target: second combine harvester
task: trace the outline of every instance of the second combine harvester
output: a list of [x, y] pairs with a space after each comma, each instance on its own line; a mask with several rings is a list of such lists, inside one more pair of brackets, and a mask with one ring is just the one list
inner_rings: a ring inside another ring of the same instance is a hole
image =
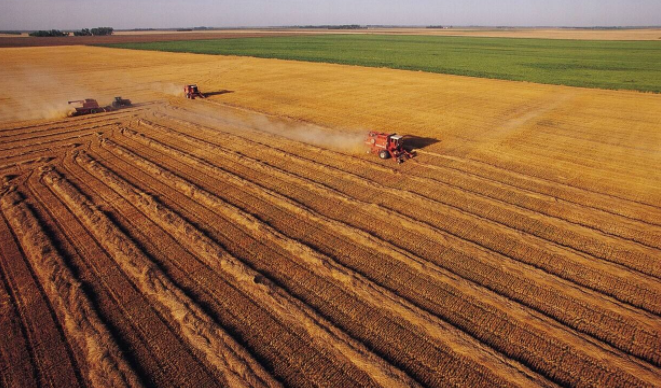
[[404, 159], [412, 158], [414, 154], [406, 150], [403, 145], [403, 136], [395, 134], [391, 134], [375, 132], [369, 132], [365, 142], [370, 148], [368, 152], [369, 153], [377, 154], [381, 159], [388, 159], [392, 158], [397, 160], [398, 164], [402, 163]]

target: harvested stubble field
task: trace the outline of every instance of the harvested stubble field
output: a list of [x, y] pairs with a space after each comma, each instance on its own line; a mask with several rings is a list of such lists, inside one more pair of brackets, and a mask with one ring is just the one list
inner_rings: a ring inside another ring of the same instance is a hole
[[[0, 205], [0, 380], [3, 386], [372, 386], [661, 386], [661, 130], [661, 96], [468, 78], [404, 71], [261, 59], [71, 47], [8, 50], [0, 59], [4, 88], [0, 95], [0, 174], [3, 183]], [[401, 166], [362, 153], [359, 140], [367, 128], [411, 134], [419, 155]], [[137, 106], [122, 111], [72, 118], [58, 118], [59, 101], [96, 96], [104, 104], [115, 94], [133, 99]], [[197, 82], [210, 98], [190, 101], [175, 95], [185, 82]], [[20, 85], [29, 85], [18, 97], [12, 94]]]

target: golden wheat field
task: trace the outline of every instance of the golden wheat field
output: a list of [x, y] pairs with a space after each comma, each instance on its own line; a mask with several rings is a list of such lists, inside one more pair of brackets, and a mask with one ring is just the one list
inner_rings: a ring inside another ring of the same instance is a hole
[[[659, 387], [661, 378], [661, 95], [561, 87], [394, 70], [249, 58], [163, 53], [74, 46], [4, 49], [0, 58], [0, 278], [0, 386], [250, 386], [385, 386], [494, 386]], [[418, 155], [400, 165], [366, 153], [361, 142], [368, 130], [403, 133]], [[107, 105], [115, 95], [133, 100], [133, 107], [111, 112], [66, 118], [67, 101], [93, 97]], [[180, 91], [186, 83], [197, 83], [208, 99], [186, 100]]]

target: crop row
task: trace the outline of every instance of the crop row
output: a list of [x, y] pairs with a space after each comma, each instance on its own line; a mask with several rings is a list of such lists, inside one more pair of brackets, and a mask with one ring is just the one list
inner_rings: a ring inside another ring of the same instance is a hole
[[437, 167], [443, 173], [435, 174], [425, 174], [424, 178], [416, 176], [409, 179], [416, 183], [413, 189], [423, 188], [427, 185], [432, 189], [434, 182], [445, 184], [524, 209], [549, 216], [553, 219], [565, 221], [572, 225], [565, 225], [571, 229], [573, 224], [588, 229], [588, 234], [592, 231], [612, 237], [637, 243], [648, 248], [661, 249], [661, 228], [653, 225], [640, 223], [614, 214], [592, 208], [589, 208], [565, 201], [559, 201], [550, 196], [515, 188], [491, 179], [483, 178], [451, 169], [453, 168]]
[[[382, 178], [386, 183], [397, 184], [406, 176], [418, 182], [420, 178], [437, 178], [443, 180], [450, 170], [455, 172], [454, 186], [468, 179], [477, 179], [499, 185], [509, 194], [526, 193], [527, 197], [541, 203], [539, 208], [531, 208], [532, 211], [545, 213], [548, 206], [559, 207], [558, 211], [549, 215], [562, 219], [566, 210], [563, 205], [570, 204], [574, 206], [573, 210], [584, 209], [583, 213], [567, 221], [582, 224], [582, 216], [587, 214], [594, 218], [595, 214], [590, 213], [597, 209], [597, 214], [612, 215], [614, 219], [600, 219], [588, 225], [593, 228], [600, 229], [605, 225], [610, 227], [604, 232], [617, 235], [620, 222], [628, 222], [637, 227], [623, 237], [627, 239], [635, 238], [641, 233], [643, 243], [658, 245], [657, 238], [653, 235], [649, 237], [645, 236], [649, 231], [650, 222], [655, 222], [659, 217], [645, 217], [650, 209], [633, 203], [624, 203], [613, 196], [602, 196], [595, 193], [583, 192], [579, 189], [497, 168], [497, 167], [477, 162], [421, 150], [421, 154], [435, 156], [424, 161], [420, 158], [413, 161], [413, 168], [406, 168], [404, 172], [390, 168], [378, 163], [369, 162], [363, 158], [347, 155], [337, 158], [337, 153], [301, 143], [287, 142], [283, 150], [288, 151], [293, 148], [300, 155], [305, 155], [316, 160], [320, 158], [325, 163], [363, 175], [370, 175], [376, 179]], [[270, 145], [282, 143], [282, 137], [262, 133], [257, 136], [250, 136], [250, 140]], [[192, 124], [167, 114], [158, 114], [157, 117], [164, 117], [185, 127], [191, 127]], [[246, 133], [246, 129], [254, 134], [250, 127], [243, 125], [240, 132], [232, 131], [240, 135]], [[519, 206], [519, 202], [514, 202], [506, 195], [498, 199]], [[642, 217], [648, 220], [639, 224], [630, 217]], [[598, 200], [598, 208], [588, 203]], [[227, 127], [212, 129], [227, 132]], [[618, 213], [629, 214], [624, 216], [614, 213], [612, 209], [616, 209]], [[441, 160], [442, 164], [429, 164]], [[415, 189], [417, 185], [410, 185], [411, 189]], [[196, 124], [196, 128], [205, 127]], [[576, 199], [585, 199], [585, 201], [576, 201]], [[198, 119], [198, 115], [190, 118]], [[544, 204], [540, 198], [545, 198]], [[232, 125], [241, 125], [233, 122]]]
[[[369, 376], [335, 353], [316, 347], [304, 332], [294, 330], [275, 313], [270, 305], [264, 305], [236, 285], [232, 278], [207, 265], [205, 261], [193, 255], [199, 251], [182, 245], [179, 237], [166, 233], [157, 219], [140, 215], [141, 211], [96, 177], [69, 158], [65, 158], [63, 165], [69, 176], [76, 177], [77, 182], [95, 182], [90, 192], [104, 202], [113, 204], [113, 219], [156, 262], [201, 305], [222, 325], [232, 331], [233, 336], [258, 358], [263, 365], [270, 367], [272, 375], [290, 385], [302, 387], [317, 384], [322, 381], [337, 385], [347, 384], [368, 386], [374, 384]], [[196, 209], [191, 209], [189, 201], [183, 197], [175, 202], [174, 210], [181, 206], [197, 215]], [[124, 177], [134, 178], [125, 171], [140, 172], [136, 168], [113, 167], [114, 171], [124, 171]], [[139, 183], [146, 183], [153, 180], [145, 175], [138, 175]], [[246, 238], [227, 240], [231, 243], [246, 244]], [[224, 225], [215, 221], [225, 232], [233, 229], [233, 225]], [[159, 186], [151, 182], [148, 187], [153, 192]], [[263, 282], [263, 277], [257, 277], [255, 283]], [[255, 251], [254, 256], [261, 257], [262, 253]], [[209, 221], [205, 221], [196, 225], [207, 225]]]
[[86, 126], [95, 125], [99, 123], [107, 123], [115, 118], [119, 122], [135, 117], [138, 112], [144, 113], [150, 108], [145, 106], [145, 107], [134, 108], [105, 113], [102, 115], [87, 115], [70, 118], [53, 120], [48, 121], [40, 120], [37, 122], [31, 122], [14, 126], [3, 125], [0, 129], [0, 137], [9, 132], [17, 131], [22, 134], [27, 134], [40, 132], [44, 130], [55, 129], [66, 129], [78, 126]]
[[[534, 159], [524, 162], [532, 168], [537, 168], [542, 172], [551, 161], [555, 164], [553, 174], [562, 174], [570, 177], [573, 185], [589, 188], [611, 193], [618, 193], [622, 196], [630, 197], [653, 206], [655, 202], [652, 198], [648, 198], [636, 189], [631, 190], [630, 187], [622, 187], [620, 182], [626, 181], [632, 184], [650, 183], [656, 172], [654, 169], [648, 170], [652, 158], [637, 160], [630, 153], [619, 154], [608, 150], [583, 147], [582, 152], [578, 155], [567, 152], [567, 145], [557, 144], [558, 140], [551, 137], [547, 138], [543, 135], [539, 135], [532, 139], [527, 139], [502, 145], [515, 154], [526, 155], [530, 149], [536, 149]], [[581, 170], [581, 174], [576, 174], [577, 169]]]
[[[366, 169], [332, 168], [323, 165], [324, 173], [337, 175], [339, 174], [364, 186], [373, 185], [374, 191], [387, 192], [404, 199], [410, 199], [421, 204], [426, 203], [429, 209], [443, 209], [443, 205], [462, 211], [484, 220], [488, 220], [505, 227], [526, 233], [540, 238], [542, 243], [551, 242], [544, 249], [551, 252], [555, 248], [570, 247], [568, 254], [573, 250], [601, 259], [623, 265], [646, 274], [661, 277], [661, 267], [656, 259], [660, 250], [638, 245], [627, 240], [614, 238], [589, 229], [576, 226], [542, 215], [534, 211], [527, 210], [498, 201], [438, 182], [431, 184], [417, 180], [408, 188], [404, 188], [399, 183], [395, 189], [386, 183], [382, 183], [370, 178], [363, 178], [370, 175], [362, 172]], [[324, 163], [318, 156], [316, 160], [304, 159], [301, 163], [303, 169], [305, 165]], [[531, 239], [531, 244], [535, 244], [535, 239]], [[387, 178], [379, 181], [388, 182]], [[299, 158], [292, 156], [290, 160]]]
[[[568, 247], [591, 256], [620, 264], [653, 276], [661, 277], [661, 267], [656, 259], [660, 250], [636, 244], [629, 240], [616, 238], [596, 232], [592, 229], [571, 225], [559, 220], [539, 214], [536, 210], [528, 210], [478, 195], [452, 185], [440, 184], [436, 181], [426, 183], [419, 178], [413, 178], [414, 183], [408, 188], [402, 188], [401, 182], [383, 177], [384, 174], [373, 173], [371, 164], [362, 164], [358, 168], [351, 166], [338, 167], [334, 165], [332, 169], [349, 178], [357, 176], [367, 177], [371, 180], [378, 180], [381, 188], [386, 188], [393, 192], [390, 186], [396, 185], [397, 193], [410, 194], [421, 194], [423, 200], [429, 202], [429, 208], [438, 208], [438, 204], [450, 206], [514, 229], [525, 232], [556, 244], [561, 247]], [[328, 158], [316, 151], [304, 161], [309, 164], [328, 163]], [[287, 147], [272, 136], [264, 135], [269, 141], [268, 145], [283, 150]], [[283, 160], [301, 160], [296, 154], [285, 159], [284, 152], [279, 152]], [[230, 137], [232, 143], [237, 142], [236, 137]], [[324, 166], [328, 172], [328, 167]]]
[[[231, 140], [223, 144], [236, 149], [243, 142], [250, 145], [239, 149], [248, 155], [253, 154], [256, 159], [265, 160], [265, 151], [277, 155], [266, 162], [300, 176], [309, 176], [312, 170], [315, 177], [323, 174], [331, 177], [322, 184], [328, 189], [338, 191], [346, 198], [362, 198], [372, 204], [373, 212], [383, 213], [385, 219], [395, 216], [402, 225], [406, 224], [433, 240], [441, 238], [443, 234], [449, 234], [472, 242], [477, 245], [512, 258], [535, 266], [564, 278], [657, 313], [661, 310], [661, 298], [654, 296], [654, 285], [642, 275], [635, 281], [619, 276], [622, 270], [546, 244], [544, 240], [540, 240], [532, 236], [526, 236], [481, 218], [468, 215], [460, 208], [447, 206], [432, 202], [426, 198], [410, 194], [403, 191], [385, 188], [375, 182], [329, 166], [265, 145], [256, 143], [239, 136], [224, 135]], [[181, 136], [182, 140], [200, 135], [187, 134]], [[429, 203], [429, 206], [420, 206], [419, 200]], [[374, 206], [372, 198], [378, 198], [376, 203], [383, 206]], [[347, 185], [348, 180], [357, 185]], [[612, 284], [618, 284], [618, 288], [613, 288]], [[527, 244], [521, 244], [522, 237]], [[198, 129], [199, 134], [205, 130]]]
[[[320, 306], [313, 298], [315, 308], [321, 307], [323, 311], [332, 308], [333, 321], [346, 328], [355, 336], [358, 327], [358, 337], [372, 344], [371, 336], [377, 335], [386, 343], [377, 344], [377, 349], [383, 352], [384, 344], [395, 348], [386, 350], [387, 357], [393, 357], [393, 350], [397, 350], [396, 359], [403, 356], [418, 358], [419, 367], [426, 365], [433, 369], [425, 371], [436, 375], [437, 371], [432, 360], [439, 357], [438, 351], [449, 352], [448, 348], [441, 350], [442, 343], [447, 341], [436, 329], [429, 331], [432, 327], [440, 326], [452, 332], [458, 332], [421, 311], [415, 315], [411, 315], [410, 310], [417, 310], [412, 306], [404, 304], [385, 290], [381, 290], [358, 275], [338, 265], [328, 258], [285, 236], [246, 213], [228, 204], [219, 203], [217, 197], [207, 197], [202, 190], [183, 186], [179, 180], [179, 189], [201, 201], [209, 201], [208, 208], [216, 212], [221, 212], [223, 216], [240, 225], [251, 234], [256, 234], [261, 241], [271, 241], [273, 245], [290, 252], [297, 259], [292, 270], [286, 272], [286, 277], [282, 278], [281, 270], [275, 268], [267, 271], [271, 274], [277, 274], [279, 283], [287, 284], [289, 289], [301, 288], [298, 284], [290, 285], [292, 280], [298, 283], [309, 283], [316, 286], [302, 297], [309, 300], [316, 294], [319, 284], [326, 284], [324, 295], [332, 291], [333, 299], [324, 301]], [[366, 321], [356, 326], [357, 322], [346, 322], [347, 318], [337, 314], [342, 310], [356, 311], [350, 315], [362, 322], [361, 316], [381, 316], [381, 330], [390, 331], [397, 327], [400, 334], [390, 338], [374, 332], [365, 337]], [[450, 352], [446, 358], [463, 371], [474, 370], [468, 374], [466, 378], [475, 379], [487, 372], [481, 369], [467, 369], [467, 361]], [[429, 339], [412, 343], [402, 344], [399, 339], [420, 337], [419, 331], [426, 332]], [[346, 285], [343, 292], [328, 283], [331, 278]], [[452, 348], [468, 346], [474, 348], [470, 343], [460, 345], [469, 338], [461, 340], [461, 334]], [[432, 346], [440, 349], [433, 351], [433, 347], [420, 354], [415, 353], [415, 349], [421, 346]], [[404, 328], [399, 324], [393, 326], [393, 316], [408, 323]], [[309, 275], [291, 276], [302, 271], [314, 270]], [[276, 265], [280, 260], [270, 260], [260, 265]], [[427, 324], [428, 320], [437, 321], [434, 325]], [[172, 177], [168, 176], [165, 180], [171, 181]], [[385, 311], [378, 312], [376, 306]], [[157, 171], [149, 171], [157, 176]], [[337, 305], [341, 300], [343, 304]]]
[[109, 122], [105, 120], [92, 125], [86, 124], [80, 127], [74, 126], [65, 126], [57, 128], [38, 129], [30, 132], [23, 132], [13, 135], [0, 135], [0, 143], [5, 144], [19, 142], [29, 142], [35, 140], [54, 137], [56, 136], [69, 135], [73, 133], [90, 131], [108, 127], [115, 127], [121, 123], [119, 122]]
[[39, 279], [42, 286], [60, 319], [70, 341], [72, 341], [83, 357], [89, 380], [95, 386], [138, 387], [142, 385], [135, 373], [124, 358], [108, 329], [96, 313], [94, 307], [82, 288], [80, 283], [74, 276], [45, 233], [40, 227], [38, 221], [17, 192], [11, 191], [5, 193], [0, 201], [0, 206], [21, 244], [26, 255]]
[[[659, 224], [657, 215], [661, 214], [661, 208], [655, 200], [647, 197], [646, 193], [640, 192], [633, 196], [632, 191], [626, 192], [630, 187], [617, 186], [617, 182], [609, 181], [604, 181], [604, 175], [598, 173], [595, 168], [593, 174], [587, 169], [582, 170], [580, 179], [576, 177], [576, 165], [569, 166], [560, 162], [554, 166], [553, 174], [549, 174], [548, 164], [549, 160], [555, 160], [555, 154], [545, 161], [526, 160], [524, 163], [511, 160], [504, 160], [495, 154], [482, 153], [471, 158], [471, 162], [475, 161], [492, 166], [502, 170], [523, 175], [528, 179], [537, 179], [551, 183], [551, 187], [556, 185], [555, 192], [569, 188], [571, 192], [577, 192], [582, 197], [586, 197], [585, 204], [589, 206], [594, 206], [655, 224]], [[642, 214], [631, 213], [631, 208], [642, 209]], [[569, 194], [565, 192], [558, 195], [563, 198]], [[561, 172], [564, 178], [557, 176]], [[625, 170], [622, 176], [627, 177]], [[528, 153], [527, 149], [521, 152]]]
[[[399, 253], [383, 241], [374, 241], [368, 234], [311, 212], [273, 192], [263, 188], [256, 189], [255, 185], [238, 177], [224, 172], [220, 169], [154, 141], [142, 139], [149, 145], [162, 151], [178, 160], [183, 159], [201, 169], [188, 176], [197, 176], [201, 172], [206, 176], [216, 176], [219, 182], [237, 184], [247, 196], [249, 188], [251, 195], [260, 195], [265, 199], [293, 212], [297, 212], [316, 222], [324, 222], [328, 228], [340, 233], [343, 238], [356, 240], [358, 244], [369, 245], [369, 250], [379, 251], [377, 247], [382, 246], [380, 254], [390, 254], [393, 258], [381, 257], [379, 270], [373, 268], [368, 270], [370, 276], [376, 276], [382, 283], [386, 283], [399, 293], [426, 307], [435, 313], [451, 319], [453, 323], [482, 339], [486, 338], [488, 343], [514, 358], [527, 360], [534, 364], [544, 357], [535, 356], [539, 351], [544, 354], [553, 353], [554, 344], [550, 344], [540, 336], [539, 330], [550, 330], [547, 326], [553, 326], [548, 322], [538, 325], [536, 330], [524, 323], [540, 319], [529, 315], [524, 310], [518, 310], [523, 316], [519, 318], [498, 312], [500, 306], [508, 303], [497, 299], [491, 306], [483, 304], [491, 297], [483, 293], [469, 297], [470, 286], [453, 286], [438, 284], [450, 281], [450, 277], [438, 273], [434, 266], [425, 265], [421, 260]], [[122, 147], [118, 147], [108, 140], [105, 145], [115, 153], [129, 159], [133, 164], [146, 168], [150, 174], [161, 177], [165, 181], [177, 186], [185, 192], [199, 194], [201, 190], [182, 182], [182, 178], [175, 176], [171, 173], [163, 172], [162, 168], [144, 160]], [[421, 279], [414, 284], [398, 281], [396, 275], [384, 273], [374, 275], [380, 270], [384, 271], [391, 265], [394, 258], [398, 274], [411, 279], [415, 273], [420, 271], [420, 265], [424, 266], [425, 271], [436, 275], [426, 280]], [[509, 338], [517, 338], [514, 343], [506, 344], [499, 341], [499, 336], [494, 337], [489, 329], [494, 327], [499, 327], [503, 330], [512, 332]], [[552, 336], [547, 333], [544, 338], [564, 336], [558, 335]], [[209, 209], [219, 208], [211, 202]], [[124, 131], [125, 135], [135, 137], [128, 131]], [[547, 373], [554, 366], [546, 366]], [[325, 228], [321, 228], [317, 233], [324, 233]], [[429, 301], [429, 295], [437, 295]], [[159, 156], [158, 161], [167, 160]], [[521, 342], [521, 348], [514, 344]], [[356, 252], [351, 256], [355, 260]], [[444, 303], [439, 305], [437, 299]], [[557, 349], [563, 348], [558, 344]], [[323, 235], [318, 238], [324, 240]]]
[[[0, 384], [6, 387], [17, 387], [29, 381], [36, 381], [39, 370], [36, 360], [37, 356], [31, 346], [29, 334], [29, 326], [24, 324], [26, 317], [20, 310], [21, 290], [13, 289], [12, 282], [3, 268], [8, 264], [2, 261], [16, 259], [10, 252], [18, 253], [18, 248], [12, 244], [5, 234], [10, 233], [5, 223], [4, 217], [0, 215], [0, 237], [4, 243], [0, 248], [0, 331], [3, 335], [3, 346], [0, 346]], [[68, 367], [66, 360], [61, 360], [61, 370], [66, 374]], [[48, 327], [48, 322], [39, 322], [43, 328]], [[57, 352], [58, 346], [53, 348], [53, 353]], [[71, 386], [76, 386], [75, 382], [71, 381]], [[33, 298], [35, 302], [40, 298]], [[28, 282], [22, 281], [25, 286]], [[19, 256], [18, 260], [23, 259]]]
[[[81, 153], [75, 158], [80, 165], [102, 180], [153, 220], [157, 220], [160, 226], [210, 267], [214, 268], [220, 273], [233, 279], [234, 283], [254, 300], [271, 307], [280, 319], [292, 330], [308, 337], [321, 348], [331, 350], [339, 356], [343, 355], [353, 362], [381, 384], [396, 385], [404, 384], [407, 380], [398, 372], [341, 333], [322, 323], [320, 318], [314, 311], [299, 303], [288, 294], [231, 255], [198, 229], [173, 211], [157, 202], [154, 198], [137, 189], [108, 169], [95, 161], [90, 156]], [[268, 233], [268, 226], [255, 223], [254, 219], [239, 216], [235, 213], [231, 221], [245, 227], [251, 227], [283, 245], [284, 249], [294, 249], [300, 259], [306, 259], [318, 265], [313, 256], [313, 252], [307, 251], [301, 246], [296, 246], [296, 242]], [[187, 194], [204, 197], [204, 192], [193, 191]], [[227, 205], [215, 204], [221, 208], [230, 209]], [[226, 214], [233, 214], [229, 209]]]
[[[302, 185], [306, 190], [328, 199], [320, 203], [316, 196], [308, 202], [311, 207], [323, 207], [326, 212], [335, 209], [341, 209], [339, 213], [354, 215], [355, 222], [362, 222], [369, 231], [376, 235], [382, 235], [385, 240], [391, 239], [394, 245], [401, 245], [409, 241], [416, 242], [408, 248], [414, 252], [420, 252], [421, 257], [427, 257], [433, 260], [437, 255], [432, 252], [457, 252], [457, 267], [464, 268], [461, 273], [475, 272], [474, 268], [484, 268], [484, 273], [491, 273], [495, 270], [491, 260], [486, 260], [476, 267], [476, 259], [484, 256], [485, 252], [465, 241], [457, 239], [451, 236], [437, 235], [437, 238], [428, 240], [437, 243], [448, 241], [449, 245], [445, 247], [436, 247], [427, 252], [420, 251], [421, 241], [425, 240], [424, 235], [416, 238], [414, 236], [430, 229], [422, 227], [417, 232], [414, 225], [408, 230], [406, 238], [400, 240], [392, 238], [389, 233], [396, 235], [397, 231], [403, 224], [402, 217], [396, 213], [386, 213], [393, 219], [398, 219], [399, 224], [397, 228], [391, 228], [389, 224], [378, 221], [368, 221], [378, 207], [371, 204], [358, 201], [351, 197], [347, 197], [338, 192], [310, 179], [292, 176], [292, 163], [287, 164], [286, 169], [280, 169], [255, 161], [244, 155], [226, 151], [221, 147], [187, 136], [180, 136], [171, 131], [169, 133], [181, 141], [176, 144], [192, 143], [197, 148], [207, 151], [205, 155], [214, 155], [222, 151], [222, 155], [217, 158], [222, 161], [233, 159], [240, 163], [249, 165], [253, 171], [265, 170], [268, 177], [265, 181], [267, 185], [276, 177], [287, 183], [280, 187], [287, 188]], [[536, 275], [532, 272], [531, 279], [520, 278], [505, 288], [505, 290], [522, 285], [517, 291], [509, 293], [510, 297], [520, 300], [522, 296], [531, 295], [523, 300], [528, 304], [539, 305], [540, 301], [537, 296], [545, 293], [534, 283], [547, 276], [543, 274]], [[567, 316], [567, 309], [557, 309], [557, 306], [564, 306], [567, 302], [560, 303], [556, 299], [573, 287], [548, 285], [547, 287], [557, 288], [557, 292], [550, 300], [548, 295], [540, 300], [549, 301], [548, 307], [542, 308], [548, 313], [549, 309], [556, 309], [552, 315], [564, 320]], [[485, 284], [491, 288], [501, 281], [505, 284], [504, 280], [512, 276], [511, 274], [506, 277], [498, 276], [492, 277], [486, 276], [482, 279], [487, 280]], [[617, 318], [608, 324], [609, 319], [604, 320], [605, 329], [619, 326], [612, 326], [616, 322], [622, 322], [621, 318]], [[518, 274], [521, 266], [513, 262], [509, 272]], [[342, 208], [351, 203], [355, 204], [355, 210], [347, 212]], [[594, 321], [586, 326], [579, 320], [577, 324], [583, 326], [582, 330], [589, 329], [589, 325], [596, 325]], [[586, 303], [583, 297], [573, 296], [569, 299], [582, 299], [589, 307], [593, 302]], [[336, 198], [337, 206], [329, 206], [331, 198]], [[447, 265], [448, 259], [436, 260], [443, 265]], [[469, 267], [465, 264], [468, 259], [472, 263]], [[595, 314], [591, 312], [590, 316], [598, 316], [604, 313]], [[568, 322], [577, 322], [574, 318]], [[125, 136], [130, 133], [124, 130]], [[590, 308], [597, 311], [603, 309]], [[503, 290], [501, 286], [495, 288]], [[522, 292], [528, 288], [529, 292]], [[376, 229], [373, 225], [379, 225]], [[617, 338], [619, 334], [612, 337]], [[624, 341], [622, 345], [628, 342]]]
[[[655, 295], [654, 281], [641, 275], [631, 274], [636, 280], [620, 277], [621, 267], [599, 262], [535, 236], [520, 233], [510, 228], [510, 223], [516, 221], [517, 217], [494, 222], [485, 217], [470, 214], [478, 211], [485, 212], [489, 216], [498, 211], [497, 207], [486, 205], [479, 207], [472, 203], [466, 203], [462, 193], [456, 194], [457, 201], [463, 201], [466, 208], [449, 203], [449, 199], [445, 198], [443, 203], [410, 192], [405, 189], [390, 189], [371, 180], [360, 177], [348, 171], [334, 169], [310, 159], [295, 163], [300, 158], [292, 155], [285, 159], [287, 152], [275, 150], [279, 158], [269, 159], [269, 163], [280, 166], [301, 175], [310, 174], [311, 168], [315, 166], [318, 174], [326, 174], [332, 178], [324, 183], [348, 195], [381, 205], [392, 211], [426, 223], [441, 230], [473, 242], [493, 251], [512, 257], [522, 262], [534, 265], [562, 277], [598, 290], [654, 312], [658, 312], [661, 299]], [[658, 263], [650, 259], [639, 265], [632, 260], [626, 262], [632, 266], [640, 267], [646, 272], [653, 271]], [[249, 153], [255, 147], [246, 147], [244, 152]], [[255, 153], [255, 157], [264, 160], [264, 156]], [[348, 186], [347, 180], [357, 184]], [[613, 288], [611, 284], [618, 284], [618, 288]], [[233, 141], [232, 146], [239, 142]]]
[[419, 152], [433, 157], [424, 166], [432, 171], [439, 167], [451, 168], [466, 173], [507, 184], [518, 189], [544, 195], [590, 209], [594, 209], [619, 216], [646, 225], [660, 226], [661, 211], [655, 207], [630, 199], [619, 197], [613, 193], [600, 192], [589, 188], [580, 187], [568, 181], [561, 182], [553, 179], [531, 168], [524, 168], [520, 165], [509, 163], [505, 166], [501, 166], [503, 162], [483, 158], [479, 159], [472, 158], [468, 159], [452, 157], [424, 150]]
[[[401, 185], [401, 180], [404, 176], [414, 184], [408, 185], [410, 191], [416, 191], [420, 184], [425, 184], [434, 189], [438, 182], [445, 183], [453, 187], [489, 197], [514, 206], [550, 216], [554, 219], [565, 220], [575, 225], [584, 226], [590, 230], [582, 233], [600, 231], [610, 237], [621, 237], [625, 240], [632, 240], [651, 247], [661, 248], [661, 230], [654, 228], [649, 224], [640, 224], [605, 211], [599, 211], [567, 201], [558, 202], [558, 198], [530, 190], [530, 187], [522, 188], [490, 178], [481, 177], [473, 174], [446, 166], [429, 165], [417, 159], [413, 162], [416, 167], [408, 169], [404, 172], [378, 163], [370, 162], [348, 155], [337, 158], [337, 153], [301, 143], [287, 142], [283, 144], [282, 139], [270, 134], [259, 134], [259, 136], [251, 136], [251, 140], [270, 145], [275, 145], [284, 150], [296, 150], [295, 153], [356, 174], [376, 180], [387, 185]], [[175, 118], [175, 121], [184, 126], [191, 124]], [[435, 169], [440, 173], [434, 174]]]
[[[134, 284], [131, 278], [90, 231], [86, 224], [70, 211], [58, 196], [39, 178], [39, 174], [35, 174], [25, 183], [30, 191], [30, 198], [34, 198], [40, 205], [37, 209], [48, 216], [43, 218], [60, 245], [67, 253], [76, 269], [87, 281], [87, 285], [96, 298], [99, 311], [113, 326], [135, 365], [140, 365], [139, 369], [148, 385], [172, 385], [185, 386], [190, 381], [195, 381], [202, 385], [211, 385], [223, 380], [223, 376], [207, 363], [205, 357], [192, 347], [182, 338], [177, 322], [173, 321], [167, 309], [144, 294]], [[134, 216], [136, 210], [107, 212], [105, 205], [102, 210], [123, 233], [131, 232], [130, 239], [179, 285], [181, 279], [159, 260], [152, 249], [147, 249], [142, 233], [152, 237], [163, 232], [157, 228], [156, 232], [143, 226], [145, 220]], [[67, 180], [88, 198], [99, 199], [101, 203], [117, 203], [117, 198], [106, 199], [101, 194], [106, 187], [89, 175], [67, 157], [62, 159], [58, 166], [62, 168]], [[162, 252], [168, 256], [177, 243], [171, 243], [170, 247], [163, 248]], [[126, 226], [134, 224], [142, 229], [137, 233]], [[185, 254], [175, 252], [173, 258], [185, 257]], [[227, 293], [218, 287], [223, 296], [232, 297], [231, 293]], [[182, 288], [189, 294], [188, 284], [184, 282]], [[125, 217], [129, 217], [131, 224], [124, 222]], [[197, 303], [198, 294], [192, 294]], [[233, 303], [237, 302], [238, 298], [233, 297]], [[206, 310], [207, 304], [200, 304]], [[217, 283], [223, 280], [214, 279]]]
[[48, 171], [43, 176], [44, 181], [66, 204], [87, 227], [144, 294], [155, 303], [162, 305], [170, 314], [179, 327], [183, 337], [196, 349], [206, 357], [207, 361], [219, 371], [229, 386], [274, 386], [278, 385], [247, 352], [243, 349], [199, 307], [191, 300], [126, 236], [101, 212], [95, 208], [81, 193], [54, 171]]
[[[427, 257], [445, 267], [450, 268], [468, 278], [479, 279], [480, 283], [532, 306], [537, 306], [547, 313], [577, 328], [593, 333], [601, 331], [595, 329], [595, 324], [607, 332], [615, 332], [605, 336], [621, 346], [635, 349], [630, 340], [623, 340], [619, 337], [630, 331], [621, 326], [623, 321], [633, 325], [638, 321], [653, 321], [653, 318], [622, 319], [621, 313], [629, 316], [629, 312], [613, 313], [607, 311], [622, 310], [614, 305], [605, 310], [597, 304], [578, 293], [571, 292], [572, 296], [562, 296], [574, 288], [567, 285], [548, 283], [545, 287], [558, 290], [552, 293], [536, 284], [547, 276], [543, 273], [529, 273], [529, 279], [522, 278], [520, 274], [520, 264], [512, 263], [506, 275], [488, 276], [504, 270], [493, 265], [492, 259], [485, 258], [485, 252], [463, 241], [447, 236], [440, 235], [435, 239], [429, 239], [436, 245], [446, 240], [448, 245], [435, 247], [426, 252], [421, 250], [421, 242], [425, 240], [424, 236], [414, 237], [421, 232], [410, 227], [403, 239], [392, 238], [402, 226], [402, 217], [395, 213], [387, 214], [393, 219], [398, 219], [399, 224], [395, 229], [380, 220], [370, 221], [374, 216], [375, 206], [348, 198], [316, 182], [300, 177], [292, 177], [290, 163], [285, 171], [257, 162], [251, 162], [249, 157], [225, 151], [222, 147], [186, 136], [178, 136], [172, 133], [177, 139], [178, 146], [188, 143], [195, 144], [194, 149], [206, 150], [206, 155], [221, 154], [216, 158], [224, 164], [225, 160], [233, 159], [240, 163], [249, 165], [252, 171], [264, 170], [267, 177], [264, 181], [268, 187], [276, 176], [286, 183], [279, 187], [289, 189], [302, 184], [304, 189], [327, 199], [319, 202], [317, 195], [306, 201], [309, 206], [322, 209], [326, 212], [339, 209], [340, 218], [353, 214], [354, 224], [361, 223], [373, 234], [378, 235], [398, 246], [409, 241], [416, 242], [408, 247], [411, 252], [419, 252], [421, 257]], [[577, 315], [571, 319], [573, 310], [558, 306], [576, 305], [580, 302], [583, 306], [576, 311]], [[575, 318], [579, 316], [600, 317], [589, 322]], [[345, 211], [351, 200], [356, 205], [352, 211]], [[445, 252], [443, 259], [436, 259], [438, 252]], [[517, 281], [506, 281], [516, 275]], [[652, 335], [648, 340], [655, 341], [656, 335]], [[642, 338], [638, 334], [630, 338]], [[644, 351], [645, 357], [649, 357], [649, 353]], [[455, 263], [448, 257], [455, 257]], [[253, 173], [245, 176], [257, 176]], [[334, 201], [338, 205], [330, 205]], [[338, 199], [331, 202], [333, 197]]]

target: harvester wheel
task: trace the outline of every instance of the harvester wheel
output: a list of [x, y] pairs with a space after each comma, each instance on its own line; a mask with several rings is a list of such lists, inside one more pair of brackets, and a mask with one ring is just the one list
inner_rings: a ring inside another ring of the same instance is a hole
[[384, 150], [383, 150], [379, 152], [379, 156], [380, 158], [385, 160], [390, 158], [390, 153], [388, 151]]

